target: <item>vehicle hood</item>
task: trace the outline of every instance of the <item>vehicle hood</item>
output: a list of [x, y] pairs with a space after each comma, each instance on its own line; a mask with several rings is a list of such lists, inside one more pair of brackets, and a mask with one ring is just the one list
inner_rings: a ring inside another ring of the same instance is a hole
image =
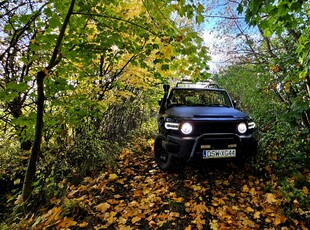
[[238, 110], [233, 108], [221, 107], [211, 107], [201, 106], [197, 107], [181, 106], [176, 106], [168, 109], [164, 112], [169, 116], [170, 116], [182, 118], [204, 118], [208, 119], [209, 118], [214, 119], [219, 118], [219, 119], [223, 118], [232, 119], [243, 118], [243, 119], [248, 117], [248, 115]]

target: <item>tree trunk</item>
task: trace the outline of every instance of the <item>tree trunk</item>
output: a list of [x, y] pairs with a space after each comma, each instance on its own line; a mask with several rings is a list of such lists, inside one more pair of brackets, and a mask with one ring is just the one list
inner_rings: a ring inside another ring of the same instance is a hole
[[73, 12], [74, 6], [76, 0], [72, 0], [66, 16], [58, 37], [49, 63], [47, 67], [43, 70], [37, 73], [37, 112], [35, 132], [35, 139], [32, 148], [32, 150], [28, 165], [24, 179], [22, 191], [22, 197], [24, 208], [25, 213], [28, 213], [27, 206], [29, 203], [32, 192], [32, 184], [35, 174], [36, 170], [36, 166], [37, 160], [41, 150], [41, 145], [43, 125], [44, 105], [44, 79], [47, 75], [49, 70], [50, 70], [54, 67], [60, 62], [61, 58], [61, 54], [60, 50], [62, 41], [64, 37], [65, 31], [69, 23], [70, 18]]
[[[35, 137], [28, 165], [23, 184], [22, 194], [22, 198], [25, 205], [29, 199], [32, 192], [32, 184], [34, 177], [36, 169], [36, 164], [39, 153], [40, 155], [40, 150], [42, 135], [43, 124], [44, 102], [44, 79], [46, 75], [44, 71], [41, 71], [37, 73], [37, 112], [35, 132]], [[23, 208], [27, 209], [26, 205]]]

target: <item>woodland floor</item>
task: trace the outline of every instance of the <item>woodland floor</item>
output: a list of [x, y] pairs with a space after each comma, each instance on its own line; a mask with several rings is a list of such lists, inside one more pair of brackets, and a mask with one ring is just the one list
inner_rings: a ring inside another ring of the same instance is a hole
[[287, 201], [282, 197], [275, 179], [272, 175], [255, 175], [248, 165], [241, 170], [232, 164], [215, 165], [194, 163], [186, 167], [181, 173], [169, 174], [160, 171], [154, 161], [151, 146], [153, 141], [146, 141], [148, 147], [137, 145], [132, 150], [126, 149], [121, 153], [118, 163], [118, 170], [108, 170], [95, 178], [87, 177], [81, 184], [68, 186], [65, 198], [51, 200], [52, 206], [48, 208], [43, 208], [35, 215], [23, 220], [21, 224], [27, 228], [36, 229], [161, 229], [283, 229], [309, 229], [301, 213], [299, 218], [288, 218], [282, 210]]

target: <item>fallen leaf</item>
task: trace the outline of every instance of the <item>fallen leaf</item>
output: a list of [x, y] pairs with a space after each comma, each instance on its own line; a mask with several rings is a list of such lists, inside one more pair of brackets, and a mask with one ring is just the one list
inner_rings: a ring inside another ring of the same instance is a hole
[[309, 193], [309, 191], [307, 187], [305, 186], [303, 186], [302, 190], [305, 195], [308, 195]]
[[264, 210], [261, 212], [262, 216], [266, 217], [267, 216], [272, 214], [276, 212], [275, 211], [273, 207], [271, 206], [263, 206]]
[[61, 203], [61, 200], [54, 197], [50, 199], [50, 202], [53, 204], [57, 205]]
[[110, 208], [110, 204], [106, 202], [104, 203], [102, 203], [98, 205], [95, 207], [97, 211], [99, 211], [103, 213], [104, 213]]
[[244, 219], [246, 220], [243, 220], [242, 224], [245, 226], [247, 226], [253, 228], [255, 227], [255, 223], [252, 221], [248, 219]]
[[287, 221], [285, 220], [287, 220], [285, 216], [281, 215], [277, 215], [275, 219], [274, 224], [277, 226], [285, 222]]
[[118, 204], [121, 202], [118, 200], [114, 199], [111, 199], [107, 200], [108, 203], [112, 205]]
[[77, 222], [71, 217], [69, 218], [65, 217], [61, 220], [60, 221], [56, 226], [57, 229], [62, 228], [67, 228], [72, 226], [76, 226], [77, 224]]
[[110, 225], [116, 221], [115, 215], [118, 214], [116, 212], [112, 212], [108, 215], [110, 216], [106, 218], [108, 219], [106, 219], [108, 223], [109, 225], [110, 223]]
[[219, 226], [219, 230], [231, 230], [232, 228], [231, 227], [226, 225], [226, 223], [222, 223], [220, 227]]
[[196, 220], [192, 221], [195, 225], [196, 223], [196, 226], [198, 230], [202, 230], [203, 229], [203, 225], [205, 225], [205, 220], [200, 218], [202, 217], [199, 215], [194, 219]]
[[135, 217], [133, 217], [131, 222], [134, 224], [137, 222], [139, 222], [141, 219], [141, 217], [137, 216]]
[[289, 228], [287, 227], [281, 227], [281, 230], [289, 230]]
[[220, 180], [216, 180], [215, 182], [216, 186], [221, 186], [223, 182], [223, 181], [219, 179]]
[[245, 192], [249, 192], [249, 189], [247, 185], [245, 185], [242, 187], [242, 191]]
[[151, 189], [149, 188], [145, 188], [143, 191], [143, 195], [146, 195], [150, 193], [151, 191]]
[[265, 168], [267, 172], [272, 173], [272, 169], [270, 165], [267, 165]]
[[109, 181], [113, 181], [118, 179], [118, 176], [115, 174], [110, 174], [108, 179]]
[[62, 211], [62, 209], [58, 207], [54, 207], [53, 209], [49, 210], [47, 214], [45, 214], [49, 217], [47, 221], [46, 220], [46, 225], [49, 225], [49, 223], [54, 223], [52, 222], [56, 221], [60, 219], [60, 214]]
[[298, 200], [295, 199], [293, 202], [295, 208], [298, 208], [300, 205], [298, 201]]
[[172, 198], [172, 200], [179, 203], [183, 201], [183, 198], [181, 197], [175, 197], [177, 198]]
[[119, 216], [119, 222], [118, 220], [119, 223], [124, 225], [125, 223], [126, 225], [127, 219], [121, 216], [120, 218]]
[[93, 181], [94, 180], [90, 177], [85, 177], [83, 181], [86, 183], [92, 183]]
[[258, 211], [255, 212], [253, 217], [255, 218], [253, 219], [260, 219], [260, 217], [261, 213]]
[[202, 189], [201, 188], [199, 185], [193, 185], [192, 187], [194, 191], [198, 191]]
[[231, 207], [227, 207], [226, 209], [226, 213], [230, 215], [235, 215], [236, 213]]
[[14, 203], [16, 205], [21, 205], [23, 203], [22, 199], [22, 195], [19, 195]]
[[266, 201], [269, 203], [275, 203], [276, 202], [275, 195], [271, 193], [267, 193], [266, 196]]
[[88, 222], [83, 222], [77, 225], [81, 228], [87, 227], [88, 226]]
[[219, 229], [219, 225], [217, 220], [212, 220], [212, 222], [210, 222], [209, 227], [210, 225], [210, 229], [214, 230], [218, 230]]
[[204, 212], [208, 209], [207, 208], [204, 203], [199, 203], [199, 204], [195, 206], [195, 209], [197, 213], [206, 213]]

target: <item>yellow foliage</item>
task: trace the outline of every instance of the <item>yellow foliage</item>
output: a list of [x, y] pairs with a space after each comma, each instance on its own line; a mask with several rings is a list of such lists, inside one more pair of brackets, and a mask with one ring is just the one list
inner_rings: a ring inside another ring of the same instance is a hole
[[127, 19], [131, 19], [135, 17], [144, 12], [145, 12], [144, 8], [143, 3], [142, 1], [138, 1], [132, 0], [134, 1], [127, 1], [123, 3], [120, 3], [118, 9], [117, 7], [117, 11], [122, 15], [122, 18]]
[[170, 59], [172, 57], [173, 53], [173, 49], [171, 45], [164, 45], [161, 50], [162, 50], [162, 51], [164, 58], [166, 58]]

